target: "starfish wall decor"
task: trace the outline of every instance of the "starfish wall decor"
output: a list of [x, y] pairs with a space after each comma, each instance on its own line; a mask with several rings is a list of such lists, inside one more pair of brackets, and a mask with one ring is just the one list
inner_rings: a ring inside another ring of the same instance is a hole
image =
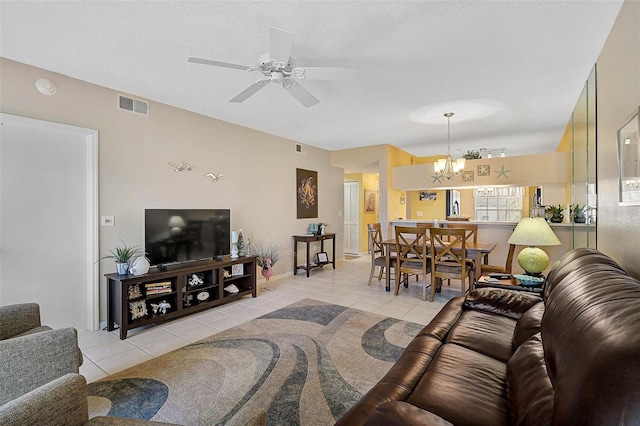
[[502, 165], [500, 171], [496, 171], [495, 173], [497, 174], [496, 179], [498, 179], [503, 176], [506, 178], [504, 179], [508, 179], [507, 173], [511, 172], [511, 170], [504, 170], [504, 165]]

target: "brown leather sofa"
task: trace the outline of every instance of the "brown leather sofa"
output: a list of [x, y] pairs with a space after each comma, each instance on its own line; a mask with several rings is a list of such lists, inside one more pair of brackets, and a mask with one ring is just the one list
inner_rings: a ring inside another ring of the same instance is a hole
[[391, 369], [337, 424], [342, 425], [571, 425], [640, 424], [640, 281], [629, 276], [611, 259], [597, 250], [582, 248], [567, 253], [555, 264], [548, 275], [543, 300], [529, 293], [487, 288], [474, 290], [466, 296], [452, 299], [409, 345]]

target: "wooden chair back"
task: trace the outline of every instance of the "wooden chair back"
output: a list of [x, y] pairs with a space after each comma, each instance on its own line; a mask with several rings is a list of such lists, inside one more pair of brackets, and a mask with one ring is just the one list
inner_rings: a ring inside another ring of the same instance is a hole
[[433, 223], [427, 223], [419, 222], [421, 223], [417, 223], [416, 226], [422, 228], [433, 228]]
[[381, 223], [370, 223], [368, 225], [369, 243], [372, 260], [374, 260], [378, 257], [384, 257], [385, 253], [384, 247], [382, 243], [383, 239], [382, 240]]
[[396, 285], [395, 294], [398, 295], [400, 283], [402, 279], [402, 274], [408, 274], [423, 275], [425, 281], [424, 290], [426, 296], [426, 276], [430, 271], [429, 240], [429, 229], [425, 227], [415, 227], [395, 226], [396, 254]]
[[484, 275], [488, 273], [500, 273], [511, 274], [514, 255], [516, 246], [513, 244], [509, 244], [509, 247], [507, 256], [505, 266], [491, 265], [486, 264], [486, 262], [481, 266], [482, 274]]
[[436, 282], [440, 282], [443, 279], [459, 279], [461, 282], [461, 293], [465, 294], [465, 282], [467, 278], [471, 279], [470, 275], [473, 268], [472, 264], [465, 259], [466, 255], [467, 231], [462, 228], [434, 228], [430, 230], [430, 238], [431, 270], [432, 284], [430, 300], [432, 301], [435, 296]]
[[477, 242], [478, 228], [478, 224], [468, 224], [462, 223], [458, 224], [458, 223], [454, 224], [450, 223], [446, 225], [448, 229], [465, 229], [465, 241], [472, 241], [475, 245]]

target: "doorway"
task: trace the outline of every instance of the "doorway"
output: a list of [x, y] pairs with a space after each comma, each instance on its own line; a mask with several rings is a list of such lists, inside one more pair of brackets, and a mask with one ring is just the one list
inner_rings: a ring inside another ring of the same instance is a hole
[[54, 328], [73, 327], [82, 330], [97, 330], [99, 322], [98, 269], [96, 262], [98, 258], [98, 131], [6, 114], [0, 114], [0, 186], [1, 190], [0, 211], [0, 304], [4, 305], [36, 301], [40, 306], [42, 323]]
[[344, 253], [359, 254], [359, 238], [360, 220], [359, 201], [360, 187], [359, 182], [344, 182]]

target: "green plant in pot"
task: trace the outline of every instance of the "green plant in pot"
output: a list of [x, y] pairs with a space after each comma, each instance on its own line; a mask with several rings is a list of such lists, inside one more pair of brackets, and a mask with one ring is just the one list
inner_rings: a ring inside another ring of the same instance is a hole
[[125, 275], [128, 273], [130, 261], [134, 257], [143, 254], [147, 254], [142, 251], [140, 246], [127, 246], [121, 239], [122, 246], [116, 246], [116, 248], [110, 250], [111, 255], [106, 255], [100, 258], [100, 260], [107, 259], [114, 259], [116, 264], [117, 272], [120, 275]]
[[570, 205], [570, 207], [571, 217], [574, 223], [584, 223], [586, 222], [585, 211], [586, 205], [581, 207], [578, 203], [574, 205]]
[[468, 159], [466, 160], [479, 159], [482, 157], [478, 151], [472, 150], [470, 150], [463, 154], [463, 158]]
[[563, 212], [565, 207], [559, 204], [556, 206], [550, 206], [546, 207], [545, 211], [547, 220], [553, 223], [561, 223], [564, 217]]

